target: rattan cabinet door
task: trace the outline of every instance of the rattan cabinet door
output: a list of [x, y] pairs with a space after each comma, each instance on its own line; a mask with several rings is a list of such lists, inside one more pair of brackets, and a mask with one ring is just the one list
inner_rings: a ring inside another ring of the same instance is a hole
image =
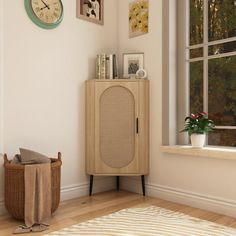
[[98, 82], [95, 87], [95, 128], [96, 126], [95, 135], [95, 168], [97, 174], [132, 174], [138, 173], [138, 136], [136, 132], [136, 122], [138, 115], [138, 83], [129, 82], [111, 84], [107, 82]]

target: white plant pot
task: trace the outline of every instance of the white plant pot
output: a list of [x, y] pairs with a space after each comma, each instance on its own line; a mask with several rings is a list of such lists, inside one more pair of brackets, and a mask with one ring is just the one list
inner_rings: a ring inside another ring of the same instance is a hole
[[190, 136], [192, 147], [199, 148], [203, 148], [204, 144], [205, 144], [206, 134], [193, 134]]

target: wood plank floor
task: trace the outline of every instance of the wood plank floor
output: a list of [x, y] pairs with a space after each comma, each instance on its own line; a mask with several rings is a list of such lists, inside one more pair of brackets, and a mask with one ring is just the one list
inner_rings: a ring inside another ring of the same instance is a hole
[[[236, 228], [236, 219], [218, 214], [178, 204], [155, 198], [148, 197], [144, 197], [140, 195], [132, 193], [120, 191], [121, 192], [110, 191], [112, 192], [107, 192], [93, 195], [92, 197], [84, 197], [67, 201], [61, 203], [59, 208], [53, 216], [51, 223], [50, 230], [39, 233], [22, 234], [20, 235], [36, 236], [45, 234], [49, 232], [55, 231], [69, 226], [75, 224], [97, 217], [109, 214], [120, 210], [125, 208], [143, 205], [154, 205], [168, 209], [173, 211], [177, 211], [182, 212], [191, 216], [214, 222], [227, 226], [230, 226]], [[0, 216], [0, 236], [6, 236], [13, 235], [12, 233], [16, 227], [23, 223], [12, 219], [9, 215]]]

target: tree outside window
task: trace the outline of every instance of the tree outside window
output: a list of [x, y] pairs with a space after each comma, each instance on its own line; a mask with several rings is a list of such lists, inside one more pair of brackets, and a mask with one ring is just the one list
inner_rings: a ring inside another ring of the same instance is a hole
[[189, 70], [189, 100], [190, 112], [195, 113], [203, 111], [208, 111], [210, 119], [214, 120], [216, 127], [215, 131], [208, 135], [208, 145], [227, 146], [231, 146], [236, 147], [236, 0], [187, 0], [187, 5], [189, 10], [188, 29], [189, 33], [188, 42], [186, 46], [186, 60]]

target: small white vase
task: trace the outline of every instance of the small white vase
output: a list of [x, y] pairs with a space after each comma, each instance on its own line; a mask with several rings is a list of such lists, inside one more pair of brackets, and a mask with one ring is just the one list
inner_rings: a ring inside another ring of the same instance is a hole
[[205, 144], [206, 134], [193, 134], [190, 136], [192, 147], [199, 148], [203, 148], [204, 144]]

